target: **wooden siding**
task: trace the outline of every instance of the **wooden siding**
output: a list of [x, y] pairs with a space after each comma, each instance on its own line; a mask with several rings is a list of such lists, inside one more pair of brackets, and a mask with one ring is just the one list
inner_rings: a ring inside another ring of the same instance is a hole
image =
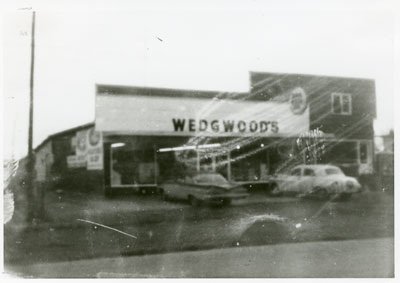
[[[287, 96], [291, 89], [298, 87], [303, 88], [306, 93], [310, 108], [310, 129], [320, 129], [325, 133], [334, 134], [335, 138], [360, 139], [372, 139], [374, 135], [373, 126], [373, 121], [376, 116], [375, 87], [374, 81], [369, 79], [344, 78], [336, 77], [288, 74], [264, 73], [250, 73], [251, 89], [254, 99], [273, 99], [279, 96]], [[350, 94], [352, 98], [352, 111], [351, 115], [341, 115], [332, 113], [332, 106], [331, 97], [333, 92]]]

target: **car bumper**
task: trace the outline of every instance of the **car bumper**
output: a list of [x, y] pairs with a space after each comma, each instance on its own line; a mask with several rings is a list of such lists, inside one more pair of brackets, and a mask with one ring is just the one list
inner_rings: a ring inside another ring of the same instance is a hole
[[332, 191], [331, 194], [336, 194], [345, 195], [356, 194], [361, 193], [361, 190], [342, 190], [338, 191]]
[[343, 189], [341, 193], [349, 194], [360, 193], [362, 191], [361, 187], [353, 187], [355, 188], [347, 189], [349, 188]]
[[202, 200], [207, 201], [218, 201], [222, 199], [232, 199], [230, 200], [237, 199], [241, 199], [245, 198], [249, 196], [249, 194], [222, 194], [218, 195], [207, 195], [202, 198]]

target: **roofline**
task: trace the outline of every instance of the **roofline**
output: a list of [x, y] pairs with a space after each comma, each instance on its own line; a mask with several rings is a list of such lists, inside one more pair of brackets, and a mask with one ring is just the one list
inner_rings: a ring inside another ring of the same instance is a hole
[[[152, 87], [134, 86], [120, 85], [100, 84], [96, 84], [96, 94], [104, 94], [137, 95], [155, 96], [168, 97], [181, 97], [204, 98], [212, 98], [221, 96], [226, 99], [229, 99], [229, 95], [233, 95], [237, 98], [239, 96], [247, 96], [251, 93], [247, 92], [219, 91], [213, 90], [202, 90], [184, 89], [166, 88]], [[228, 95], [228, 97], [225, 96]]]
[[280, 72], [272, 72], [254, 71], [249, 71], [250, 75], [253, 74], [259, 74], [272, 75], [289, 76], [293, 76], [312, 77], [330, 78], [335, 79], [341, 79], [358, 80], [375, 82], [375, 79], [371, 78], [352, 77], [340, 76], [323, 75], [311, 74], [288, 73]]
[[76, 127], [61, 131], [62, 132], [55, 133], [51, 135], [50, 135], [42, 141], [39, 145], [35, 147], [34, 152], [36, 152], [48, 142], [52, 139], [60, 136], [65, 135], [72, 132], [78, 131], [83, 129], [88, 128], [95, 125], [95, 123], [94, 122], [90, 122]]
[[300, 164], [293, 167], [322, 167], [320, 168], [325, 167], [338, 167], [337, 165], [333, 164]]

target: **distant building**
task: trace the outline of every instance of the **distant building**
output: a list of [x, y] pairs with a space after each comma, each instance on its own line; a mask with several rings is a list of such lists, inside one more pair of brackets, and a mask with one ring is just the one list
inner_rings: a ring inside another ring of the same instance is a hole
[[394, 133], [392, 129], [389, 134], [381, 137], [383, 140], [383, 147], [384, 147], [382, 152], [378, 152], [375, 157], [375, 163], [377, 178], [377, 184], [381, 190], [393, 190], [394, 186]]
[[54, 134], [45, 139], [40, 145], [35, 148], [35, 165], [36, 181], [42, 183], [57, 184], [59, 189], [84, 190], [103, 190], [103, 172], [102, 168], [94, 170], [88, 170], [87, 166], [86, 155], [81, 157], [85, 160], [79, 162], [77, 159], [71, 160], [71, 156], [76, 156], [78, 139], [81, 135], [86, 133], [89, 129], [93, 129], [95, 123], [90, 123], [70, 129]]
[[386, 135], [382, 136], [383, 142], [384, 151], [394, 153], [394, 132], [395, 131], [391, 130], [388, 135]]

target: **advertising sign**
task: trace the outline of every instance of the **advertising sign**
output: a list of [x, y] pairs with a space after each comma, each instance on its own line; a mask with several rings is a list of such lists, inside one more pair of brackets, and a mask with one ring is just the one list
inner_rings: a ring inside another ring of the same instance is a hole
[[101, 133], [96, 131], [95, 131], [94, 127], [86, 130], [78, 131], [76, 135], [76, 144], [75, 148], [76, 154], [75, 156], [69, 156], [67, 160], [72, 167], [68, 165], [70, 168], [79, 167], [85, 167], [89, 170], [103, 170], [103, 142]]
[[251, 101], [228, 99], [182, 98], [154, 96], [96, 94], [96, 129], [105, 132], [115, 132], [119, 134], [154, 135], [189, 136], [203, 135], [212, 136], [266, 136], [279, 137], [296, 136], [309, 130], [309, 109], [304, 91], [300, 88], [296, 88], [292, 92], [291, 98], [284, 101]]
[[92, 128], [87, 131], [87, 169], [90, 170], [99, 170], [103, 169], [103, 149], [102, 145], [103, 145], [102, 137], [101, 133], [94, 130], [94, 128]]
[[77, 168], [86, 167], [87, 162], [86, 161], [86, 157], [82, 155], [81, 156], [73, 155], [69, 155], [71, 156], [67, 156], [67, 164], [68, 168]]

